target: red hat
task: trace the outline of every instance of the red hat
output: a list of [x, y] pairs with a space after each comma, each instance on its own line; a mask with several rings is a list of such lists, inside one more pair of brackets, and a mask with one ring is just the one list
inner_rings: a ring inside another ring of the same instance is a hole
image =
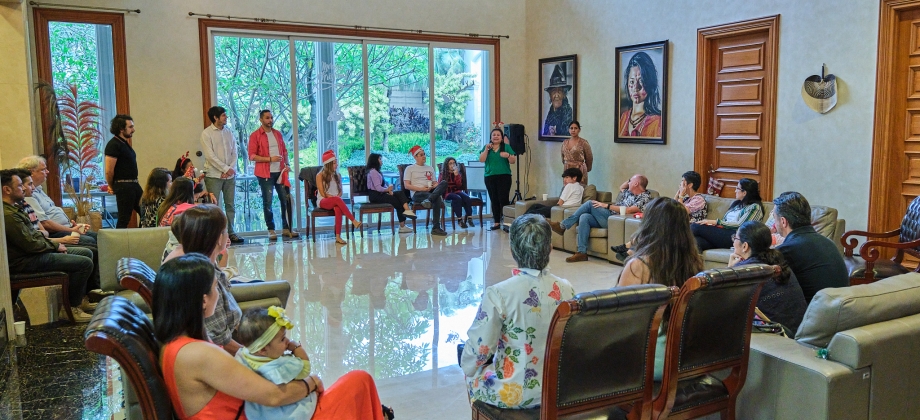
[[412, 147], [409, 152], [411, 156], [415, 157], [419, 152], [423, 152], [422, 146], [416, 145]]
[[327, 164], [330, 162], [334, 161], [336, 158], [334, 151], [330, 150], [328, 150], [323, 153], [322, 157], [322, 161], [323, 165]]

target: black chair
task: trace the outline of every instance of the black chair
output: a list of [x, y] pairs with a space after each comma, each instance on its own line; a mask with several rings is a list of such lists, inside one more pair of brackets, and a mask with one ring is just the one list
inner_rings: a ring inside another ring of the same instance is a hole
[[159, 364], [159, 356], [160, 346], [155, 337], [152, 323], [138, 307], [122, 296], [108, 296], [100, 302], [84, 334], [85, 346], [87, 350], [113, 358], [119, 364], [126, 375], [131, 389], [137, 397], [140, 409], [144, 419], [173, 419], [175, 416]]
[[[844, 248], [844, 259], [849, 273], [850, 285], [866, 284], [882, 279], [910, 272], [902, 263], [905, 253], [915, 258], [920, 258], [920, 197], [916, 197], [909, 205], [899, 228], [890, 232], [877, 233], [855, 230], [846, 232], [840, 240]], [[867, 240], [860, 248], [859, 256], [854, 256], [853, 251], [858, 244], [858, 240], [853, 236], [862, 236], [867, 238], [878, 239], [891, 238], [898, 235], [898, 242], [894, 243], [881, 240]], [[896, 249], [895, 255], [890, 259], [881, 259], [880, 248]], [[920, 273], [920, 265], [912, 271]]]
[[116, 265], [116, 275], [120, 285], [126, 289], [131, 290], [139, 294], [149, 308], [153, 309], [152, 300], [152, 290], [156, 275], [156, 272], [145, 263], [138, 259], [126, 257], [119, 259]]
[[[356, 198], [361, 196], [369, 198], [369, 189], [367, 183], [367, 169], [365, 165], [359, 166], [351, 166], [347, 168], [350, 180], [351, 206], [351, 210], [353, 214], [357, 214], [359, 220], [363, 223], [365, 214], [377, 214], [377, 231], [380, 232], [382, 215], [390, 213], [391, 231], [395, 233], [395, 211], [402, 211], [402, 209], [398, 210], [388, 203], [369, 203], [371, 202], [357, 204], [359, 212], [355, 213]], [[362, 225], [361, 236], [363, 237], [364, 230]]]
[[[676, 303], [671, 305], [668, 324], [664, 368], [659, 392], [654, 401], [653, 419], [692, 419], [720, 411], [722, 419], [734, 419], [736, 399], [744, 384], [747, 373], [753, 315], [763, 283], [771, 279], [780, 267], [758, 264], [738, 267], [707, 270], [687, 280], [681, 288]], [[722, 381], [711, 374], [723, 370], [731, 371]]]
[[624, 418], [628, 411], [631, 418], [650, 419], [653, 393], [653, 373], [655, 348], [658, 328], [665, 308], [678, 289], [655, 284], [629, 286], [578, 294], [573, 300], [561, 302], [554, 313], [548, 333], [543, 377], [542, 402], [540, 409], [516, 410], [501, 409], [477, 400], [473, 404], [473, 419], [552, 419], [573, 417], [582, 418]]

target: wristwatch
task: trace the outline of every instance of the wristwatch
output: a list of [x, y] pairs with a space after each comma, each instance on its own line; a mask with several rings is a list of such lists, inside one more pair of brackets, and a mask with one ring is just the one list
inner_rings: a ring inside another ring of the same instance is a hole
[[608, 204], [606, 208], [607, 208], [608, 211], [612, 211], [611, 208], [611, 204]]

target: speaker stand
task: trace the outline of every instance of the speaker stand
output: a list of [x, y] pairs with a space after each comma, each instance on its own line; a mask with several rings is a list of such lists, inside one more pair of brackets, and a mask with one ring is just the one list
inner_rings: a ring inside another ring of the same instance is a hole
[[518, 201], [523, 199], [522, 195], [520, 191], [520, 156], [518, 156], [516, 162], [516, 186], [515, 193], [511, 201], [512, 205]]

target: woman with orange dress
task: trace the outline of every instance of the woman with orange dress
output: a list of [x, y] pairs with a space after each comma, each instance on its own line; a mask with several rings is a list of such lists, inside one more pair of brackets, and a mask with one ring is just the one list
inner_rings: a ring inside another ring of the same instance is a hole
[[619, 137], [661, 137], [661, 97], [658, 82], [658, 73], [652, 60], [646, 52], [638, 52], [629, 60], [624, 73], [624, 89], [628, 92], [632, 105], [629, 109], [622, 112], [619, 121]]

